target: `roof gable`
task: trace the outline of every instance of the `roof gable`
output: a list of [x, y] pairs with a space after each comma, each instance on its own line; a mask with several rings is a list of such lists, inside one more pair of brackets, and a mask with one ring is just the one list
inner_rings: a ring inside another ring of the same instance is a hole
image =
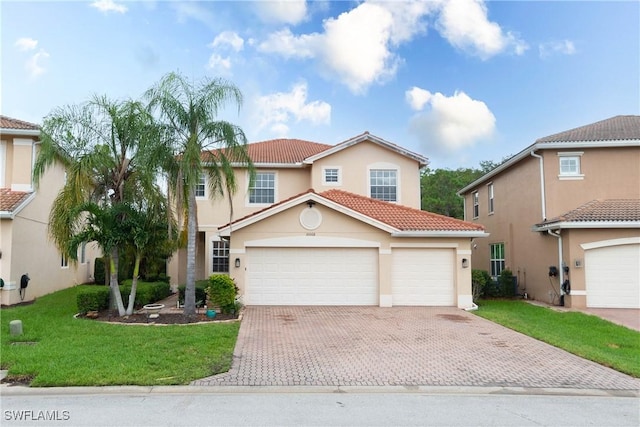
[[13, 129], [24, 130], [38, 130], [40, 129], [39, 125], [21, 120], [16, 119], [12, 118], [2, 115], [0, 115], [0, 128], [3, 130]]
[[0, 216], [12, 218], [27, 202], [30, 196], [34, 194], [33, 192], [12, 191], [10, 188], [0, 188]]

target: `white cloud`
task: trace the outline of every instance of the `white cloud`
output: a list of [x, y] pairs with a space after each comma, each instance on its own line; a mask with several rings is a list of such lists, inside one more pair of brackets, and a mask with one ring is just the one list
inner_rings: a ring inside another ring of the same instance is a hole
[[541, 58], [546, 58], [550, 56], [555, 54], [568, 55], [572, 55], [576, 53], [576, 49], [574, 43], [569, 40], [565, 40], [561, 41], [557, 41], [553, 42], [543, 43], [539, 45], [539, 54]]
[[256, 2], [256, 12], [263, 21], [272, 23], [296, 25], [305, 20], [307, 16], [307, 4], [305, 0], [271, 0], [269, 1], [262, 1]]
[[406, 92], [406, 98], [412, 108], [429, 106], [429, 110], [417, 114], [410, 121], [410, 131], [417, 136], [428, 152], [451, 154], [473, 145], [480, 140], [490, 137], [495, 131], [495, 117], [484, 102], [473, 99], [463, 92], [457, 90], [453, 96], [448, 97], [440, 93], [432, 93], [426, 90], [415, 87]]
[[311, 58], [316, 55], [317, 47], [321, 42], [322, 36], [317, 33], [306, 35], [296, 36], [287, 28], [271, 34], [267, 38], [267, 39], [258, 45], [258, 50], [267, 53], [273, 53], [278, 54], [286, 58]]
[[37, 77], [43, 74], [46, 70], [43, 63], [51, 56], [44, 49], [40, 49], [40, 51], [31, 56], [25, 63], [25, 67], [31, 77]]
[[104, 13], [113, 12], [122, 13], [126, 13], [128, 9], [125, 5], [116, 3], [112, 0], [98, 0], [91, 3], [90, 6], [95, 8]]
[[307, 102], [308, 90], [306, 82], [301, 82], [294, 85], [290, 92], [281, 92], [259, 97], [255, 100], [258, 118], [258, 130], [268, 128], [270, 132], [280, 137], [286, 136], [289, 129], [289, 122], [293, 121], [298, 122], [304, 121], [314, 125], [330, 124], [331, 114], [331, 106], [327, 103], [323, 101], [315, 101]]
[[487, 8], [482, 0], [451, 0], [441, 3], [441, 9], [437, 24], [438, 31], [456, 48], [478, 56], [483, 59], [487, 59], [508, 50], [520, 56], [528, 49], [528, 45], [516, 35], [510, 32], [504, 33], [500, 26], [494, 22], [489, 21], [488, 17]]
[[230, 31], [224, 31], [216, 36], [212, 43], [208, 46], [212, 48], [217, 48], [219, 47], [224, 48], [229, 47], [236, 52], [243, 50], [244, 41], [237, 33]]
[[26, 37], [22, 38], [20, 38], [15, 42], [15, 46], [21, 51], [27, 51], [35, 49], [37, 47], [38, 41], [34, 39]]
[[229, 75], [232, 67], [231, 60], [229, 57], [223, 57], [217, 54], [212, 54], [209, 59], [207, 66], [209, 69], [225, 75]]
[[196, 2], [192, 1], [185, 2], [170, 2], [171, 6], [177, 13], [177, 19], [179, 23], [184, 24], [190, 19], [198, 21], [210, 27], [214, 25], [215, 19], [214, 15], [207, 9]]

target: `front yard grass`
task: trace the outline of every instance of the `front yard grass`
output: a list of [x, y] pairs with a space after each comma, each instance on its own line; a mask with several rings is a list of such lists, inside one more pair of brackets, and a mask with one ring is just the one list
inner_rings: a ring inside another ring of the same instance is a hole
[[[212, 323], [192, 325], [156, 326], [110, 324], [84, 319], [75, 319], [77, 292], [83, 289], [82, 285], [41, 297], [32, 305], [4, 308], [0, 312], [1, 327], [0, 368], [9, 370], [8, 380], [30, 379], [32, 386], [174, 385], [187, 384], [192, 380], [227, 371], [231, 365], [233, 351], [239, 329], [239, 323]], [[9, 323], [16, 318], [23, 322], [23, 336], [9, 336]]]
[[615, 324], [592, 315], [571, 311], [559, 311], [546, 307], [536, 306], [523, 301], [513, 300], [482, 300], [478, 303], [479, 309], [473, 312], [482, 317], [582, 357], [635, 377], [640, 377], [640, 332]]

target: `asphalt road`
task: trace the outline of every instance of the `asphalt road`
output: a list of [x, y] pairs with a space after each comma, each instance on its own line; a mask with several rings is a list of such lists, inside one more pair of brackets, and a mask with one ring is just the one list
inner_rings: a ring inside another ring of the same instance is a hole
[[579, 390], [508, 390], [497, 388], [377, 388], [346, 390], [338, 388], [258, 388], [254, 390], [189, 387], [140, 387], [30, 389], [4, 386], [0, 390], [2, 426], [282, 426], [601, 426], [640, 426], [640, 401], [637, 393], [626, 394]]

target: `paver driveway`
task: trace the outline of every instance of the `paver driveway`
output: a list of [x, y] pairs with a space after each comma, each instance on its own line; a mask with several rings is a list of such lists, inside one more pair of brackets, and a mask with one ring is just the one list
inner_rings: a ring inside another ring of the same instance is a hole
[[334, 386], [417, 385], [422, 386], [484, 386], [621, 390], [640, 390], [639, 380], [581, 358], [458, 309], [429, 307], [333, 307], [257, 306], [247, 308], [242, 322], [231, 370], [227, 373], [193, 381], [193, 385], [238, 385], [287, 386], [291, 385]]

